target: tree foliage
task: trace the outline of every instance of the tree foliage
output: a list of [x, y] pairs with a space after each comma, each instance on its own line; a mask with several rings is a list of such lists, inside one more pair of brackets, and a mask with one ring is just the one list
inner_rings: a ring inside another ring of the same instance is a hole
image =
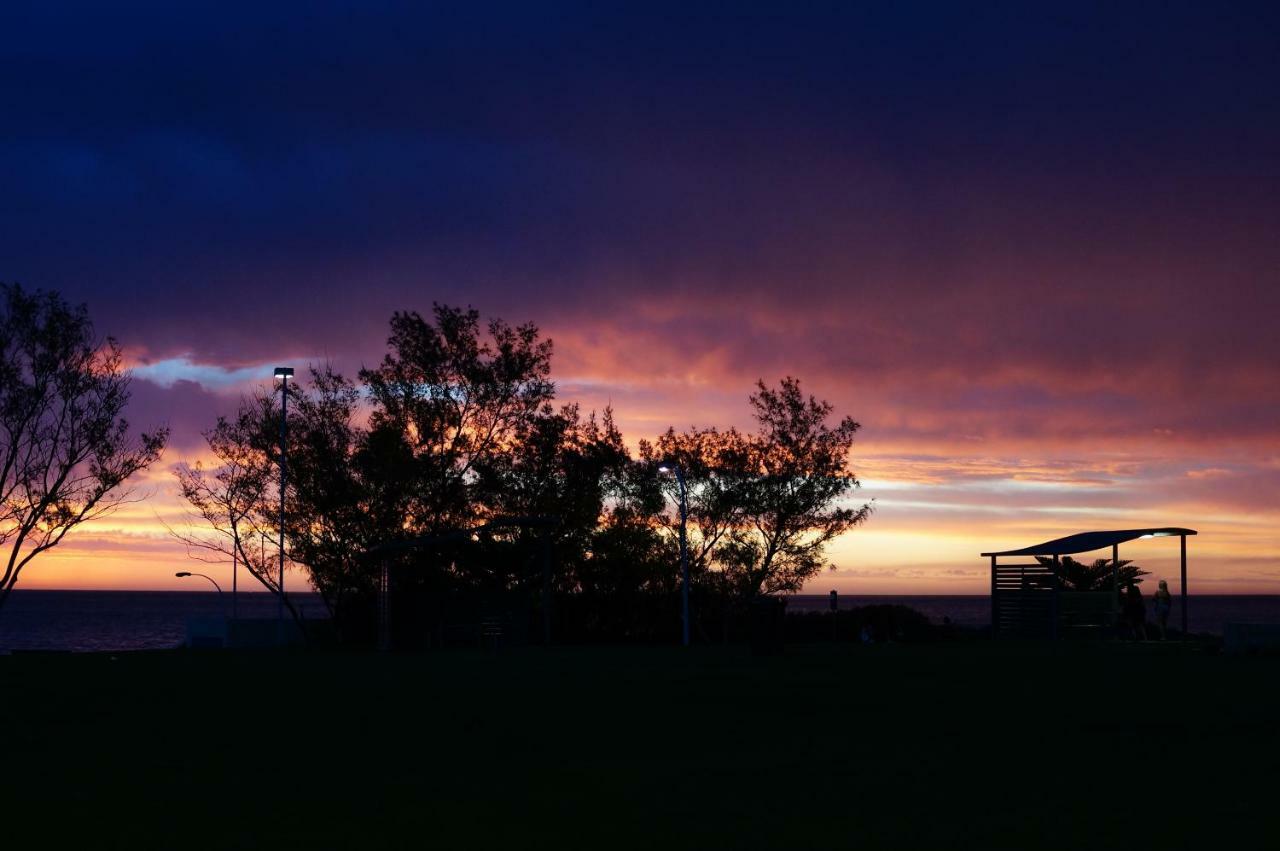
[[[716, 429], [695, 427], [681, 433], [670, 428], [653, 443], [640, 440], [640, 456], [655, 476], [658, 465], [672, 462], [680, 468], [686, 492], [690, 572], [693, 577], [704, 577], [718, 559], [732, 532], [745, 524], [749, 501], [751, 444], [748, 438], [733, 428], [723, 432]], [[679, 523], [680, 482], [675, 476], [664, 477], [662, 488], [672, 509], [659, 515], [659, 522], [671, 537], [677, 534]]]
[[[632, 456], [610, 410], [585, 414], [574, 404], [555, 406], [555, 388], [550, 378], [551, 345], [533, 324], [513, 326], [496, 319], [482, 326], [478, 312], [436, 304], [429, 319], [412, 312], [393, 315], [385, 359], [353, 382], [325, 367], [290, 387], [285, 539], [288, 560], [301, 567], [336, 614], [347, 600], [372, 600], [380, 566], [364, 555], [402, 543], [413, 547], [394, 557], [419, 594], [523, 595], [546, 606], [552, 593], [580, 600], [578, 615], [599, 633], [631, 638], [644, 634], [646, 612], [671, 608], [661, 600], [679, 590], [675, 481], [656, 474], [660, 459], [679, 462], [688, 487], [692, 571], [698, 592], [743, 601], [758, 595], [796, 591], [821, 568], [831, 539], [867, 519], [871, 506], [847, 504], [858, 483], [847, 463], [857, 424], [847, 417], [831, 424], [832, 406], [804, 393], [790, 377], [774, 389], [761, 383], [751, 398], [757, 430], [670, 429]], [[209, 477], [198, 466], [179, 471], [184, 495], [216, 533], [237, 547], [238, 528], [276, 530], [275, 488], [280, 416], [278, 394], [265, 393], [244, 401], [236, 418], [220, 421], [208, 438], [221, 467]]]
[[28, 292], [16, 284], [0, 286], [0, 547], [4, 560], [0, 568], [0, 607], [25, 569], [38, 555], [58, 545], [73, 528], [110, 512], [131, 498], [125, 482], [159, 458], [168, 436], [165, 429], [133, 436], [123, 413], [130, 397], [128, 373], [123, 369], [120, 348], [112, 338], [98, 339], [85, 307], [72, 307], [54, 292]]
[[194, 518], [185, 529], [170, 529], [171, 533], [187, 546], [189, 555], [200, 560], [218, 562], [233, 557], [260, 583], [272, 593], [279, 593], [276, 576], [270, 569], [272, 562], [265, 554], [265, 542], [273, 528], [263, 515], [273, 488], [274, 461], [252, 443], [256, 423], [242, 412], [235, 420], [219, 417], [215, 427], [204, 433], [206, 444], [215, 461], [211, 466], [200, 460], [193, 464], [181, 463], [173, 470], [181, 493]]
[[761, 593], [794, 593], [823, 568], [826, 546], [837, 536], [866, 521], [873, 506], [845, 504], [860, 484], [847, 464], [859, 423], [846, 416], [833, 426], [827, 424], [834, 411], [832, 404], [803, 393], [798, 380], [787, 376], [775, 390], [760, 380], [750, 402], [759, 428], [749, 443], [743, 522], [733, 529], [722, 555], [725, 579], [740, 596], [751, 597]]
[[1141, 584], [1141, 577], [1149, 575], [1148, 571], [1142, 569], [1128, 560], [1113, 561], [1109, 559], [1097, 559], [1090, 563], [1079, 562], [1070, 556], [1064, 556], [1056, 565], [1052, 557], [1037, 556], [1037, 561], [1053, 570], [1063, 590], [1084, 592], [1103, 591], [1126, 587], [1130, 583]]
[[539, 330], [531, 323], [513, 327], [496, 318], [488, 323], [487, 335], [481, 333], [478, 311], [435, 304], [432, 323], [415, 312], [393, 314], [387, 354], [379, 367], [359, 374], [374, 404], [369, 426], [374, 440], [398, 443], [411, 468], [410, 487], [403, 504], [405, 528], [419, 535], [469, 526], [481, 517], [475, 492], [480, 467], [511, 451], [536, 418], [548, 416], [555, 389], [549, 377], [552, 341], [539, 339]]
[[[679, 464], [687, 486], [691, 574], [734, 599], [748, 600], [761, 594], [796, 592], [823, 567], [826, 547], [835, 537], [864, 522], [873, 510], [871, 504], [847, 504], [859, 484], [847, 461], [859, 425], [848, 416], [830, 426], [833, 405], [804, 394], [798, 380], [788, 377], [774, 389], [760, 382], [749, 400], [758, 426], [753, 434], [695, 428], [681, 434], [669, 429], [655, 444], [641, 443], [641, 457], [653, 464], [665, 459]], [[671, 505], [678, 505], [678, 483], [670, 479], [666, 486]], [[679, 520], [674, 510], [665, 515], [663, 526], [673, 534]]]

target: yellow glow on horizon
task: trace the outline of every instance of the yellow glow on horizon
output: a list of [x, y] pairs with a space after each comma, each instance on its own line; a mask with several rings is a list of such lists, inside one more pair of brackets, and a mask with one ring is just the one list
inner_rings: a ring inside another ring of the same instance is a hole
[[[1234, 503], [1230, 477], [1241, 472], [1232, 458], [1144, 456], [1132, 450], [1089, 453], [1061, 451], [1060, 461], [1045, 447], [1039, 457], [970, 444], [966, 455], [950, 443], [929, 448], [862, 439], [855, 445], [853, 466], [864, 483], [854, 500], [875, 499], [876, 510], [866, 524], [832, 543], [826, 559], [838, 568], [816, 576], [805, 591], [822, 594], [833, 588], [852, 594], [987, 594], [987, 565], [979, 552], [1022, 546], [1092, 529], [1187, 526], [1201, 533], [1188, 541], [1191, 588], [1200, 593], [1280, 593], [1280, 505]], [[165, 526], [180, 528], [189, 522], [171, 471], [178, 462], [214, 461], [202, 447], [176, 452], [132, 483], [138, 498], [109, 516], [73, 531], [61, 546], [37, 558], [23, 573], [17, 588], [140, 589], [184, 590], [192, 586], [172, 577], [178, 570], [195, 569], [229, 581], [230, 563], [209, 565], [191, 559]], [[1125, 545], [1120, 554], [1165, 577], [1176, 574], [1177, 546], [1159, 538]], [[634, 416], [617, 418], [628, 441], [653, 435], [652, 423], [681, 422], [679, 418], [636, 406]], [[1277, 457], [1267, 455], [1256, 469], [1280, 468]], [[694, 422], [732, 423], [731, 417], [691, 418]], [[291, 576], [291, 588], [306, 586], [300, 571]]]

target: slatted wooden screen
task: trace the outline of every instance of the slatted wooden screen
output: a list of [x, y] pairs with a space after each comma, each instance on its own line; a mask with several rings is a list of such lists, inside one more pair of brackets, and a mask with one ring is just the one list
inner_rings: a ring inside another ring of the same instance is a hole
[[992, 576], [992, 610], [993, 634], [998, 637], [1023, 637], [1046, 638], [1056, 636], [1057, 606], [1057, 584], [1051, 569], [1038, 563], [995, 564], [993, 559]]

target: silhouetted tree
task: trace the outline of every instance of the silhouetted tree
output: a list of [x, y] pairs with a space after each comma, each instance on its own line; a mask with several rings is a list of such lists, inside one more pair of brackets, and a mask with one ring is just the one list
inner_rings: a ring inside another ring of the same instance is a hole
[[861, 484], [849, 468], [849, 454], [859, 424], [847, 416], [831, 427], [827, 422], [834, 410], [832, 404], [804, 394], [797, 379], [786, 377], [775, 390], [758, 381], [756, 393], [749, 397], [759, 429], [747, 442], [745, 487], [734, 496], [741, 499], [741, 513], [717, 551], [721, 578], [736, 597], [748, 599], [762, 593], [795, 592], [822, 569], [826, 545], [837, 536], [864, 522], [871, 513], [872, 505], [851, 506], [843, 504]]
[[[511, 528], [496, 536], [499, 541], [520, 545], [511, 557], [491, 559], [491, 563], [518, 565], [529, 561], [548, 535], [554, 544], [557, 569], [556, 586], [564, 590], [571, 588], [576, 568], [589, 554], [593, 532], [600, 522], [611, 487], [630, 459], [608, 409], [600, 422], [594, 414], [583, 420], [576, 405], [567, 405], [554, 412], [544, 411], [524, 419], [513, 428], [506, 451], [492, 454], [478, 462], [476, 496], [486, 517], [555, 517], [560, 522], [554, 527]], [[516, 576], [495, 577], [499, 586], [519, 583]]]
[[[313, 370], [310, 383], [292, 384], [288, 433], [291, 475], [286, 500], [286, 549], [289, 562], [301, 566], [340, 622], [345, 600], [358, 600], [366, 622], [384, 563], [404, 598], [437, 607], [440, 600], [500, 599], [515, 591], [541, 600], [544, 619], [556, 597], [573, 598], [578, 635], [642, 638], [661, 635], [678, 613], [671, 600], [679, 582], [675, 480], [655, 473], [658, 460], [680, 463], [689, 489], [692, 575], [702, 596], [742, 602], [760, 594], [795, 591], [821, 567], [824, 548], [834, 536], [864, 521], [871, 509], [840, 504], [858, 485], [846, 459], [858, 425], [848, 418], [830, 426], [831, 405], [803, 395], [793, 378], [750, 397], [760, 426], [755, 434], [709, 429], [669, 430], [632, 459], [610, 411], [583, 417], [576, 405], [552, 407], [551, 346], [532, 324], [513, 327], [494, 319], [482, 333], [478, 312], [436, 305], [430, 322], [414, 312], [393, 315], [387, 355], [379, 367], [360, 371], [360, 387], [328, 369]], [[276, 480], [279, 403], [277, 394], [264, 393], [244, 402], [235, 421], [220, 421], [209, 440], [221, 465], [209, 480], [199, 466], [179, 471], [186, 497], [239, 554], [240, 525], [273, 530], [278, 522]], [[381, 545], [412, 541], [408, 549], [385, 551], [378, 564], [360, 556]], [[514, 518], [555, 518], [554, 525], [511, 522]], [[259, 576], [272, 589], [272, 572]]]
[[[271, 522], [268, 501], [276, 495], [276, 459], [258, 447], [255, 439], [260, 427], [254, 408], [243, 408], [233, 421], [220, 416], [214, 428], [204, 433], [206, 443], [215, 460], [212, 466], [199, 460], [194, 464], [180, 463], [174, 471], [180, 493], [194, 516], [185, 528], [169, 528], [170, 534], [187, 546], [189, 556], [198, 560], [220, 563], [233, 558], [270, 593], [279, 594], [278, 571], [271, 569], [275, 563], [276, 524]], [[272, 557], [267, 557], [265, 544], [269, 538], [272, 544]]]
[[133, 438], [123, 412], [130, 397], [128, 373], [123, 369], [120, 350], [114, 339], [97, 339], [85, 306], [71, 307], [57, 293], [38, 291], [29, 293], [17, 285], [0, 286], [0, 542], [5, 558], [0, 570], [0, 608], [26, 568], [35, 557], [59, 544], [74, 527], [108, 513], [129, 499], [130, 492], [122, 487], [129, 478], [158, 460], [168, 436], [165, 428]]
[[[348, 598], [371, 598], [376, 588], [375, 566], [358, 557], [361, 553], [394, 535], [403, 522], [408, 458], [399, 442], [372, 443], [370, 432], [361, 426], [360, 389], [327, 366], [312, 369], [309, 388], [297, 382], [290, 389], [288, 434], [289, 478], [285, 512], [287, 552], [292, 562], [305, 566], [313, 586], [339, 621]], [[279, 409], [276, 396], [266, 397], [257, 438], [266, 449], [278, 440]]]
[[1070, 556], [1063, 556], [1059, 564], [1055, 565], [1052, 557], [1037, 556], [1037, 561], [1053, 570], [1064, 590], [1085, 592], [1113, 590], [1113, 574], [1118, 581], [1115, 587], [1124, 588], [1131, 582], [1141, 584], [1141, 577], [1150, 574], [1128, 560], [1121, 560], [1114, 563], [1109, 559], [1096, 559], [1090, 564], [1077, 561]]
[[[554, 414], [537, 416], [517, 436], [508, 450], [481, 467], [480, 491], [486, 511], [501, 515], [550, 515], [561, 521], [554, 529], [512, 529], [487, 541], [491, 546], [477, 550], [490, 566], [509, 565], [495, 576], [511, 588], [551, 579], [569, 637], [640, 638], [652, 634], [655, 609], [674, 616], [675, 608], [654, 601], [674, 591], [677, 572], [671, 549], [654, 522], [664, 504], [659, 482], [649, 465], [633, 462], [608, 408], [601, 417], [580, 417], [577, 407], [569, 404]], [[548, 537], [554, 549], [555, 576], [543, 577], [537, 569], [546, 563]]]
[[[335, 616], [345, 596], [353, 590], [372, 592], [372, 580], [352, 555], [380, 536], [378, 521], [397, 522], [395, 499], [371, 499], [362, 476], [366, 433], [358, 427], [359, 390], [328, 367], [312, 368], [310, 387], [291, 384], [288, 436], [290, 471], [285, 511], [286, 565], [305, 565], [307, 577]], [[181, 465], [176, 472], [182, 494], [207, 530], [190, 529], [172, 532], [198, 559], [202, 550], [222, 559], [234, 556], [271, 594], [283, 594], [279, 581], [279, 393], [264, 391], [243, 400], [234, 419], [221, 418], [205, 438], [217, 464], [208, 470], [203, 464]], [[284, 602], [296, 620], [300, 614], [285, 593]], [[260, 541], [270, 542], [270, 548], [253, 546]]]
[[[751, 448], [748, 439], [735, 429], [722, 430], [695, 428], [679, 433], [670, 428], [654, 442], [640, 441], [640, 457], [648, 466], [649, 475], [656, 476], [656, 467], [666, 460], [680, 465], [687, 491], [689, 560], [691, 577], [696, 582], [707, 573], [732, 530], [744, 524], [752, 471], [750, 467]], [[670, 506], [679, 506], [679, 482], [672, 476], [665, 476], [658, 480]], [[673, 540], [678, 533], [679, 514], [674, 508], [655, 517]]]
[[513, 327], [498, 319], [489, 321], [486, 335], [480, 331], [478, 311], [435, 304], [432, 324], [415, 312], [393, 314], [389, 350], [380, 367], [360, 372], [374, 405], [370, 421], [371, 439], [380, 443], [401, 443], [398, 453], [408, 459], [411, 487], [405, 496], [403, 533], [420, 535], [468, 527], [484, 517], [476, 493], [480, 467], [507, 451], [532, 427], [535, 418], [549, 416], [555, 387], [549, 378], [552, 346], [531, 323]]
[[577, 564], [575, 590], [601, 600], [616, 599], [623, 610], [645, 596], [671, 594], [677, 590], [679, 579], [678, 547], [675, 537], [663, 533], [667, 479], [657, 476], [652, 461], [643, 458], [632, 460], [612, 422], [611, 412], [606, 411], [606, 423], [615, 459], [624, 461], [608, 468], [602, 484], [605, 496], [604, 508], [592, 532], [587, 552]]
[[[677, 633], [679, 611], [675, 594], [679, 586], [679, 551], [674, 538], [663, 534], [653, 520], [657, 510], [645, 510], [619, 500], [608, 508], [592, 532], [589, 550], [572, 566], [574, 582], [572, 588], [578, 614], [578, 624], [584, 636], [615, 640], [668, 640]], [[635, 465], [649, 480], [653, 482], [652, 469]]]
[[[286, 555], [290, 564], [302, 567], [332, 613], [341, 621], [346, 600], [358, 600], [366, 609], [375, 592], [380, 566], [360, 556], [380, 544], [468, 529], [509, 510], [585, 516], [593, 511], [593, 488], [580, 486], [573, 446], [590, 443], [573, 409], [551, 410], [554, 387], [549, 380], [550, 341], [540, 341], [534, 325], [513, 328], [496, 319], [482, 335], [477, 312], [436, 305], [432, 324], [413, 312], [393, 316], [388, 355], [379, 368], [360, 372], [363, 389], [327, 367], [311, 370], [310, 382], [290, 385], [288, 444], [290, 472], [285, 510]], [[188, 493], [212, 504], [218, 525], [234, 543], [237, 533], [231, 519], [278, 533], [278, 488], [279, 393], [264, 392], [243, 401], [235, 421], [220, 422], [215, 437], [235, 445], [219, 455], [227, 481], [212, 479], [213, 495], [195, 469], [187, 469]], [[431, 587], [472, 587], [493, 582], [493, 563], [478, 546], [453, 546], [443, 560], [426, 553], [415, 559], [416, 576], [432, 575]], [[266, 487], [232, 488], [247, 483], [227, 463], [243, 459]], [[496, 536], [508, 549], [521, 537], [519, 531]], [[268, 589], [276, 590], [273, 570], [263, 573]], [[241, 494], [253, 505], [237, 504]]]

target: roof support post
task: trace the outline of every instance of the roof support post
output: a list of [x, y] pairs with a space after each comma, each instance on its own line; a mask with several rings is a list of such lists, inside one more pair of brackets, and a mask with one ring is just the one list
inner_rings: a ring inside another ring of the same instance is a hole
[[991, 555], [991, 613], [992, 635], [993, 639], [998, 637], [998, 614], [997, 591], [997, 556]]
[[1110, 626], [1114, 638], [1115, 630], [1119, 628], [1119, 620], [1121, 616], [1119, 602], [1119, 583], [1118, 575], [1119, 563], [1118, 544], [1113, 544], [1112, 549], [1112, 595], [1111, 606], [1113, 611], [1113, 615]]
[[1183, 640], [1186, 640], [1188, 627], [1187, 612], [1187, 574], [1186, 535], [1180, 535], [1180, 575], [1181, 621]]
[[1052, 587], [1050, 635], [1051, 639], [1056, 641], [1058, 637], [1059, 605], [1059, 601], [1058, 597], [1060, 585], [1061, 568], [1060, 555], [1054, 554], [1054, 570], [1052, 580]]

